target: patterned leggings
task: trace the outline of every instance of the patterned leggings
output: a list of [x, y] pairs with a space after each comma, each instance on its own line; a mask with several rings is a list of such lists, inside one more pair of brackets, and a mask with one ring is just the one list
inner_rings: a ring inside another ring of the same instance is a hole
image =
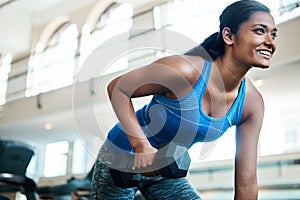
[[168, 200], [199, 200], [201, 199], [194, 188], [191, 186], [186, 178], [172, 179], [164, 178], [159, 175], [154, 177], [149, 177], [143, 176], [138, 187], [128, 188], [124, 188], [116, 187], [113, 182], [110, 175], [109, 170], [111, 163], [113, 159], [116, 155], [113, 151], [109, 149], [107, 140], [103, 145], [98, 155], [97, 162], [96, 160], [94, 171], [91, 189], [91, 200], [127, 200], [134, 199], [135, 193], [139, 190], [146, 200], [159, 200], [163, 199]]

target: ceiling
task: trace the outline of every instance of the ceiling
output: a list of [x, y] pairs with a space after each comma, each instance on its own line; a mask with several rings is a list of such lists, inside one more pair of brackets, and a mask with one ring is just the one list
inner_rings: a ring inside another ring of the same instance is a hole
[[[1, 29], [0, 36], [0, 54], [8, 52], [12, 53], [16, 57], [26, 55], [30, 52], [31, 48], [32, 30], [32, 26], [44, 23], [58, 16], [64, 15], [68, 13], [81, 7], [95, 3], [102, 0], [0, 0], [0, 25]], [[121, 3], [128, 3], [132, 4], [136, 8], [148, 4], [152, 2], [162, 2], [162, 0], [114, 0]], [[290, 0], [289, 3], [297, 1], [295, 0]]]
[[[43, 23], [53, 18], [70, 12], [84, 6], [94, 3], [98, 2], [99, 0], [31, 0], [0, 0], [0, 25], [1, 29], [0, 36], [0, 53], [5, 53], [9, 52], [15, 55], [21, 55], [25, 53], [30, 52], [30, 47], [32, 35], [32, 26]], [[119, 2], [126, 2], [131, 3], [134, 7], [138, 7], [144, 4], [155, 1], [153, 0], [116, 0]]]

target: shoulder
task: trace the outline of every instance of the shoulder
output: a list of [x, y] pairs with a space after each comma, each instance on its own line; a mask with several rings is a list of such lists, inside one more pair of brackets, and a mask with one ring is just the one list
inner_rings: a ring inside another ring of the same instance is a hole
[[155, 61], [154, 64], [159, 64], [161, 65], [170, 67], [170, 69], [174, 70], [180, 74], [188, 80], [192, 81], [192, 82], [196, 79], [198, 79], [201, 73], [204, 64], [204, 60], [202, 57], [198, 56], [177, 55], [176, 55], [171, 55], [173, 56], [169, 56], [161, 58]]
[[246, 92], [245, 96], [244, 109], [242, 119], [245, 120], [250, 117], [259, 119], [260, 121], [263, 117], [264, 113], [264, 101], [262, 96], [258, 89], [256, 88], [248, 77], [246, 77]]

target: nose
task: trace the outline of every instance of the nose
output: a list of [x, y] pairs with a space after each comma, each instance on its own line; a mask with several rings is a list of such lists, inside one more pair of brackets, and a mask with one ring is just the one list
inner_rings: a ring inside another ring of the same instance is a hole
[[267, 34], [269, 35], [266, 35], [265, 41], [265, 45], [269, 48], [271, 48], [274, 53], [277, 47], [274, 39], [272, 35], [271, 34]]

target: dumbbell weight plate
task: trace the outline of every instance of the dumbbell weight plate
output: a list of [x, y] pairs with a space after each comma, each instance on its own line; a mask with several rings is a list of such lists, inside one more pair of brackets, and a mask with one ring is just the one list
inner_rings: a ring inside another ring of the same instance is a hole
[[110, 169], [110, 174], [116, 186], [119, 187], [128, 188], [133, 187], [137, 187], [141, 179], [141, 174], [137, 173], [134, 173], [136, 172], [132, 170], [132, 168], [134, 161], [134, 156], [130, 154], [124, 154], [124, 155], [116, 157], [112, 163], [112, 167]]
[[187, 148], [179, 145], [174, 142], [170, 142], [170, 143], [159, 150], [157, 154], [155, 162], [157, 167], [160, 165], [161, 166], [160, 173], [163, 177], [172, 178], [176, 178], [185, 177], [187, 174], [190, 165], [191, 159], [188, 152]]

